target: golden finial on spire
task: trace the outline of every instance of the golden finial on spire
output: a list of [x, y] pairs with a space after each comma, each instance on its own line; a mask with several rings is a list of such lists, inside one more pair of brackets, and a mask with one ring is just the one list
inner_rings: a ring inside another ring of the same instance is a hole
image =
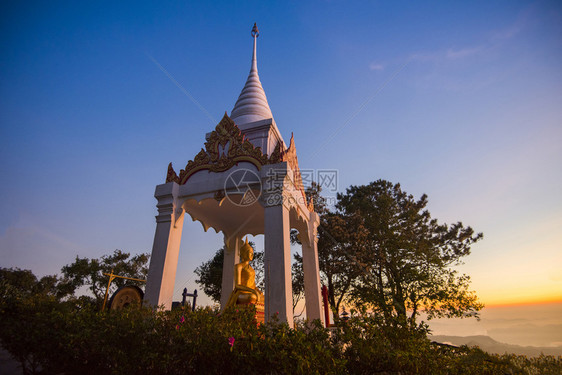
[[257, 25], [255, 22], [254, 25], [251, 31], [252, 38], [253, 37], [258, 37], [259, 35], [259, 31], [257, 27]]

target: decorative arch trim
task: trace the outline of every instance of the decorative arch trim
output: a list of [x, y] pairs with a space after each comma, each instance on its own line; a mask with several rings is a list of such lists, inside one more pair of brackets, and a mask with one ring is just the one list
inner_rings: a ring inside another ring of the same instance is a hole
[[226, 113], [216, 127], [210, 134], [208, 139], [205, 143], [205, 148], [200, 151], [194, 158], [187, 163], [185, 168], [180, 170], [179, 177], [170, 163], [168, 167], [166, 182], [175, 182], [181, 185], [185, 184], [192, 175], [197, 172], [203, 170], [208, 170], [211, 172], [222, 172], [231, 168], [241, 162], [248, 162], [254, 165], [259, 171], [263, 165], [270, 164], [274, 164], [283, 161], [283, 152], [281, 143], [279, 141], [270, 157], [263, 153], [260, 147], [255, 147], [250, 141], [245, 138], [240, 129]]

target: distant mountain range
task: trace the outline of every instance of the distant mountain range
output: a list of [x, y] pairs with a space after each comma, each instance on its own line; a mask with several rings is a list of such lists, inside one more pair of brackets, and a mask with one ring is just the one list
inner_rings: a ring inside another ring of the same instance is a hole
[[562, 356], [562, 346], [552, 347], [546, 347], [524, 346], [502, 343], [495, 340], [488, 336], [483, 335], [473, 336], [458, 336], [436, 335], [434, 336], [429, 336], [430, 340], [442, 343], [458, 346], [464, 345], [471, 346], [477, 346], [481, 349], [489, 353], [498, 354], [503, 354], [507, 353], [512, 354], [524, 355], [532, 357], [539, 356], [540, 354]]

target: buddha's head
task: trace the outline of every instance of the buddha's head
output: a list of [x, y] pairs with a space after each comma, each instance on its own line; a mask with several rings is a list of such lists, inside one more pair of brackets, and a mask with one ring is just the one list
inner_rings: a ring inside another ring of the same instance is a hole
[[247, 236], [245, 242], [243, 245], [240, 249], [240, 260], [243, 261], [250, 261], [253, 259], [253, 255], [254, 251], [252, 247], [249, 243]]

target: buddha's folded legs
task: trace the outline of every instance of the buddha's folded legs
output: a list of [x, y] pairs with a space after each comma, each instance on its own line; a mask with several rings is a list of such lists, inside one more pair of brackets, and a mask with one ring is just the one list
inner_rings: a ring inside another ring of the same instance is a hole
[[237, 299], [237, 304], [254, 304], [256, 303], [258, 299], [256, 295], [252, 293], [240, 293]]

